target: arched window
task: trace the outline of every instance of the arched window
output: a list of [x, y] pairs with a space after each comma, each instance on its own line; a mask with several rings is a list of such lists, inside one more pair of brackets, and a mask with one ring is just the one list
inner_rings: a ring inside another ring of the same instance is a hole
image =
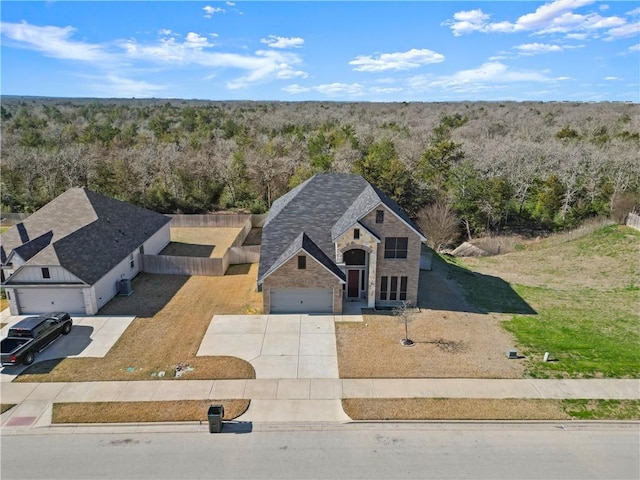
[[343, 253], [343, 258], [346, 265], [356, 265], [361, 266], [365, 265], [366, 257], [366, 251], [359, 249], [352, 249], [347, 251]]

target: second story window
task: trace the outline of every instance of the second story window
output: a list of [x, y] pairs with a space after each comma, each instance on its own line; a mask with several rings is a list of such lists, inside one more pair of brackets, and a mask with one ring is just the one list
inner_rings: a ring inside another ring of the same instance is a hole
[[41, 267], [42, 275], [43, 279], [50, 279], [50, 273], [49, 268], [43, 267], [42, 269]]
[[407, 258], [408, 242], [408, 237], [387, 237], [385, 240], [385, 245], [384, 258], [392, 258], [405, 259]]
[[360, 229], [356, 228], [355, 230], [354, 228], [354, 239], [359, 239], [360, 237]]
[[376, 210], [376, 223], [383, 223], [384, 221], [384, 210]]
[[306, 269], [306, 256], [298, 256], [298, 269]]

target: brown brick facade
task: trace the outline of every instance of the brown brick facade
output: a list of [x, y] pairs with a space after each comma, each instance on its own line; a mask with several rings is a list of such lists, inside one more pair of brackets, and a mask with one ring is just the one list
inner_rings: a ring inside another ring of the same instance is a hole
[[[340, 280], [312, 257], [302, 252], [298, 254], [294, 255], [274, 272], [264, 279], [263, 286], [263, 311], [267, 314], [270, 310], [270, 288], [333, 288], [333, 307], [334, 313], [342, 313], [342, 302], [343, 288]], [[298, 269], [298, 256], [302, 255], [306, 256], [306, 268], [303, 270]]]
[[[376, 275], [376, 305], [392, 305], [400, 302], [380, 300], [381, 276], [394, 277], [407, 276], [407, 303], [415, 305], [417, 301], [421, 248], [421, 239], [416, 233], [384, 206], [380, 205], [359, 221], [383, 241], [378, 245]], [[384, 259], [385, 243], [385, 237], [408, 237], [407, 259]], [[376, 210], [384, 210], [384, 223], [376, 223]], [[398, 290], [400, 285], [400, 278], [398, 278]]]

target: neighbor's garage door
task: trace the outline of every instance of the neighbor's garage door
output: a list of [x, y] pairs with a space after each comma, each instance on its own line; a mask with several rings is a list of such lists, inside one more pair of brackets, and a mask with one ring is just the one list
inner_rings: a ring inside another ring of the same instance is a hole
[[30, 289], [24, 288], [22, 289], [16, 289], [20, 314], [37, 314], [55, 311], [61, 311], [71, 313], [85, 313], [84, 301], [82, 291], [83, 290], [78, 288], [56, 289], [42, 288]]
[[270, 289], [270, 305], [271, 313], [333, 313], [333, 289], [277, 288]]

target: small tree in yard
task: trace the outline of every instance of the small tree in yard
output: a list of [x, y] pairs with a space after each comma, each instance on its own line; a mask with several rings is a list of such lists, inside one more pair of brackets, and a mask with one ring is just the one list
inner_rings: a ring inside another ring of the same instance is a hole
[[413, 346], [414, 342], [408, 338], [408, 324], [412, 319], [414, 312], [411, 306], [404, 300], [399, 306], [395, 307], [393, 311], [393, 315], [400, 319], [404, 323], [405, 329], [405, 337], [401, 341], [402, 345], [407, 346]]

